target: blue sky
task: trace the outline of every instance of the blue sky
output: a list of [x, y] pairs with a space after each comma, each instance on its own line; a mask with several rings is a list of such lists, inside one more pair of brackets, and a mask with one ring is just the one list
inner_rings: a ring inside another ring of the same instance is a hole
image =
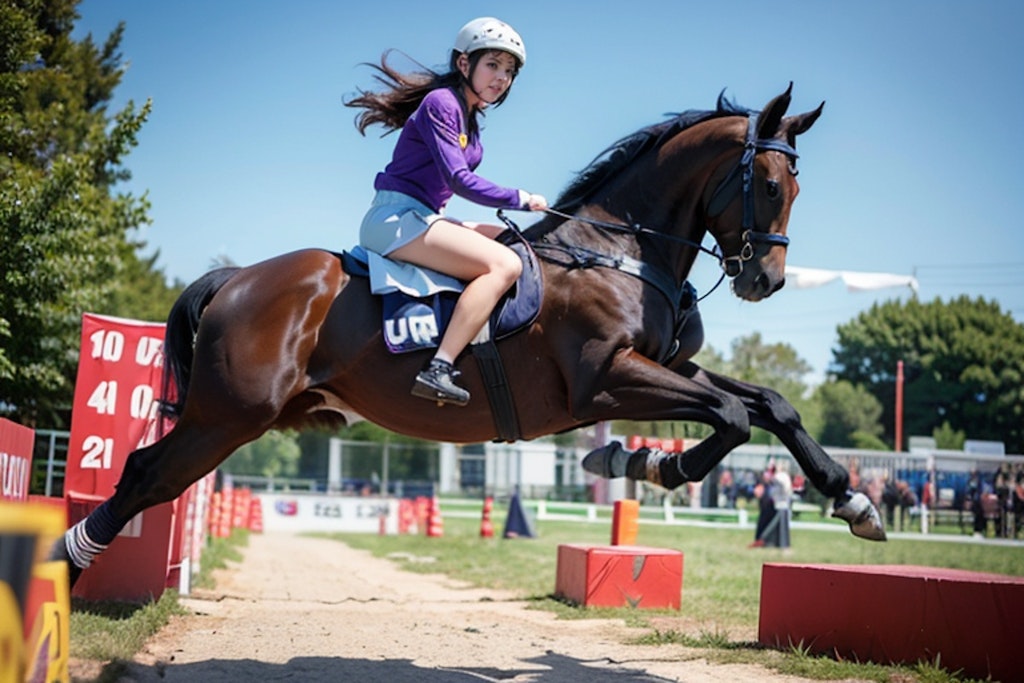
[[[826, 103], [822, 119], [799, 140], [801, 193], [791, 214], [789, 263], [795, 266], [917, 275], [921, 299], [983, 296], [1024, 321], [1024, 134], [1020, 125], [1024, 102], [1024, 3], [1018, 1], [870, 0], [848, 3], [805, 0], [696, 2], [664, 1], [521, 2], [495, 6], [459, 0], [436, 2], [342, 3], [331, 0], [176, 0], [172, 2], [84, 0], [75, 34], [102, 42], [120, 20], [127, 24], [121, 51], [129, 65], [113, 106], [153, 99], [153, 112], [126, 164], [134, 178], [121, 189], [149, 196], [153, 222], [142, 235], [170, 278], [194, 280], [221, 254], [243, 265], [301, 247], [350, 248], [372, 193], [372, 178], [389, 159], [394, 137], [359, 136], [341, 99], [372, 82], [364, 63], [395, 47], [427, 66], [441, 67], [459, 26], [480, 14], [496, 14], [524, 36], [529, 59], [508, 101], [485, 120], [483, 176], [554, 198], [592, 157], [621, 136], [681, 110], [711, 108], [722, 88], [741, 105], [758, 109], [794, 81], [792, 114]], [[808, 381], [819, 381], [831, 358], [836, 328], [880, 300], [909, 297], [907, 288], [853, 294], [836, 282], [817, 289], [785, 289], [760, 304], [742, 302], [722, 287], [701, 304], [709, 344], [728, 354], [732, 340], [758, 330], [767, 342], [788, 342], [815, 368]], [[454, 200], [448, 214], [470, 220], [492, 220], [493, 211]], [[718, 279], [714, 263], [701, 261], [692, 275], [702, 293]]]

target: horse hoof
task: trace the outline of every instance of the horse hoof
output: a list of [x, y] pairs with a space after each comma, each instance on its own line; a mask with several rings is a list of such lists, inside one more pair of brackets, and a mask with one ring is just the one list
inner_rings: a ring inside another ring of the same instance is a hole
[[631, 453], [623, 448], [620, 442], [614, 441], [593, 450], [582, 459], [582, 467], [586, 471], [606, 479], [611, 479], [626, 476], [627, 468]]
[[846, 521], [849, 525], [851, 531], [855, 536], [869, 540], [880, 541], [886, 541], [885, 529], [878, 511], [865, 494], [857, 492], [842, 502], [837, 501], [832, 516]]

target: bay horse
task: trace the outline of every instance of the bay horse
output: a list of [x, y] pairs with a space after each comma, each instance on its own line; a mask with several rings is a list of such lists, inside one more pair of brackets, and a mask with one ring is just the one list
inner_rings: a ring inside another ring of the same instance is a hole
[[[611, 420], [694, 421], [712, 426], [714, 434], [682, 452], [628, 451], [616, 442], [594, 450], [584, 461], [586, 469], [606, 477], [628, 476], [670, 488], [702, 479], [734, 448], [748, 440], [752, 425], [770, 431], [788, 448], [813, 485], [834, 502], [833, 515], [848, 522], [853, 535], [874, 540], [886, 538], [877, 510], [864, 494], [850, 490], [849, 474], [807, 434], [795, 409], [778, 392], [705, 371], [690, 360], [703, 343], [703, 326], [687, 278], [707, 232], [714, 238], [734, 295], [756, 303], [783, 287], [789, 213], [798, 191], [795, 140], [818, 120], [825, 102], [809, 113], [787, 116], [793, 84], [759, 111], [740, 108], [720, 94], [715, 110], [683, 113], [629, 135], [608, 148], [570, 184], [549, 213], [522, 234], [539, 256], [544, 288], [539, 314], [527, 329], [498, 342], [523, 438], [530, 439]], [[176, 397], [165, 405], [177, 422], [161, 439], [130, 454], [115, 493], [56, 542], [51, 556], [68, 561], [72, 582], [138, 512], [175, 498], [241, 446], [273, 428], [300, 428], [315, 421], [343, 424], [357, 415], [395, 432], [431, 440], [465, 443], [493, 440], [497, 434], [480, 369], [463, 355], [457, 364], [473, 397], [466, 407], [438, 406], [409, 395], [410, 382], [426, 359], [423, 352], [392, 356], [382, 340], [381, 305], [364, 278], [347, 274], [337, 253], [306, 248], [245, 267], [210, 271], [188, 287], [171, 310], [166, 330], [164, 371], [176, 384]]]

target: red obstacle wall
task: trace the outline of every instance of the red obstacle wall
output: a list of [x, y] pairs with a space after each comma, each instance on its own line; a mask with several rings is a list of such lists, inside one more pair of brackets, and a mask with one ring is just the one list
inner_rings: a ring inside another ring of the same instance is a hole
[[680, 551], [640, 546], [595, 546], [575, 544], [563, 544], [558, 547], [555, 595], [585, 606], [597, 606], [680, 609], [684, 555]]
[[807, 565], [765, 564], [762, 572], [759, 641], [766, 646], [787, 648], [798, 643], [814, 652], [887, 664], [940, 660], [941, 665], [949, 671], [961, 670], [965, 676], [1006, 681], [1020, 680], [1024, 667], [1024, 654], [1019, 627], [1020, 614], [1024, 614], [1024, 578], [968, 571], [904, 565]]
[[[158, 402], [161, 389], [164, 324], [135, 321], [85, 313], [82, 317], [81, 350], [75, 388], [64, 490], [70, 526], [78, 522], [113, 493], [130, 452], [155, 441], [160, 433]], [[189, 554], [184, 518], [193, 488], [174, 501], [150, 508], [136, 516], [76, 584], [72, 596], [93, 600], [142, 601], [159, 598], [166, 586], [179, 586], [181, 561]], [[165, 422], [165, 431], [173, 426]]]

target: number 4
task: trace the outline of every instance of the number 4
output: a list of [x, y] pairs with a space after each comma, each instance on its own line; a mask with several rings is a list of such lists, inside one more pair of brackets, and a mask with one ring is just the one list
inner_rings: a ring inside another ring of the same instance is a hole
[[90, 407], [95, 408], [98, 414], [114, 415], [115, 411], [117, 395], [117, 381], [101, 381], [97, 386], [88, 399], [87, 404]]

